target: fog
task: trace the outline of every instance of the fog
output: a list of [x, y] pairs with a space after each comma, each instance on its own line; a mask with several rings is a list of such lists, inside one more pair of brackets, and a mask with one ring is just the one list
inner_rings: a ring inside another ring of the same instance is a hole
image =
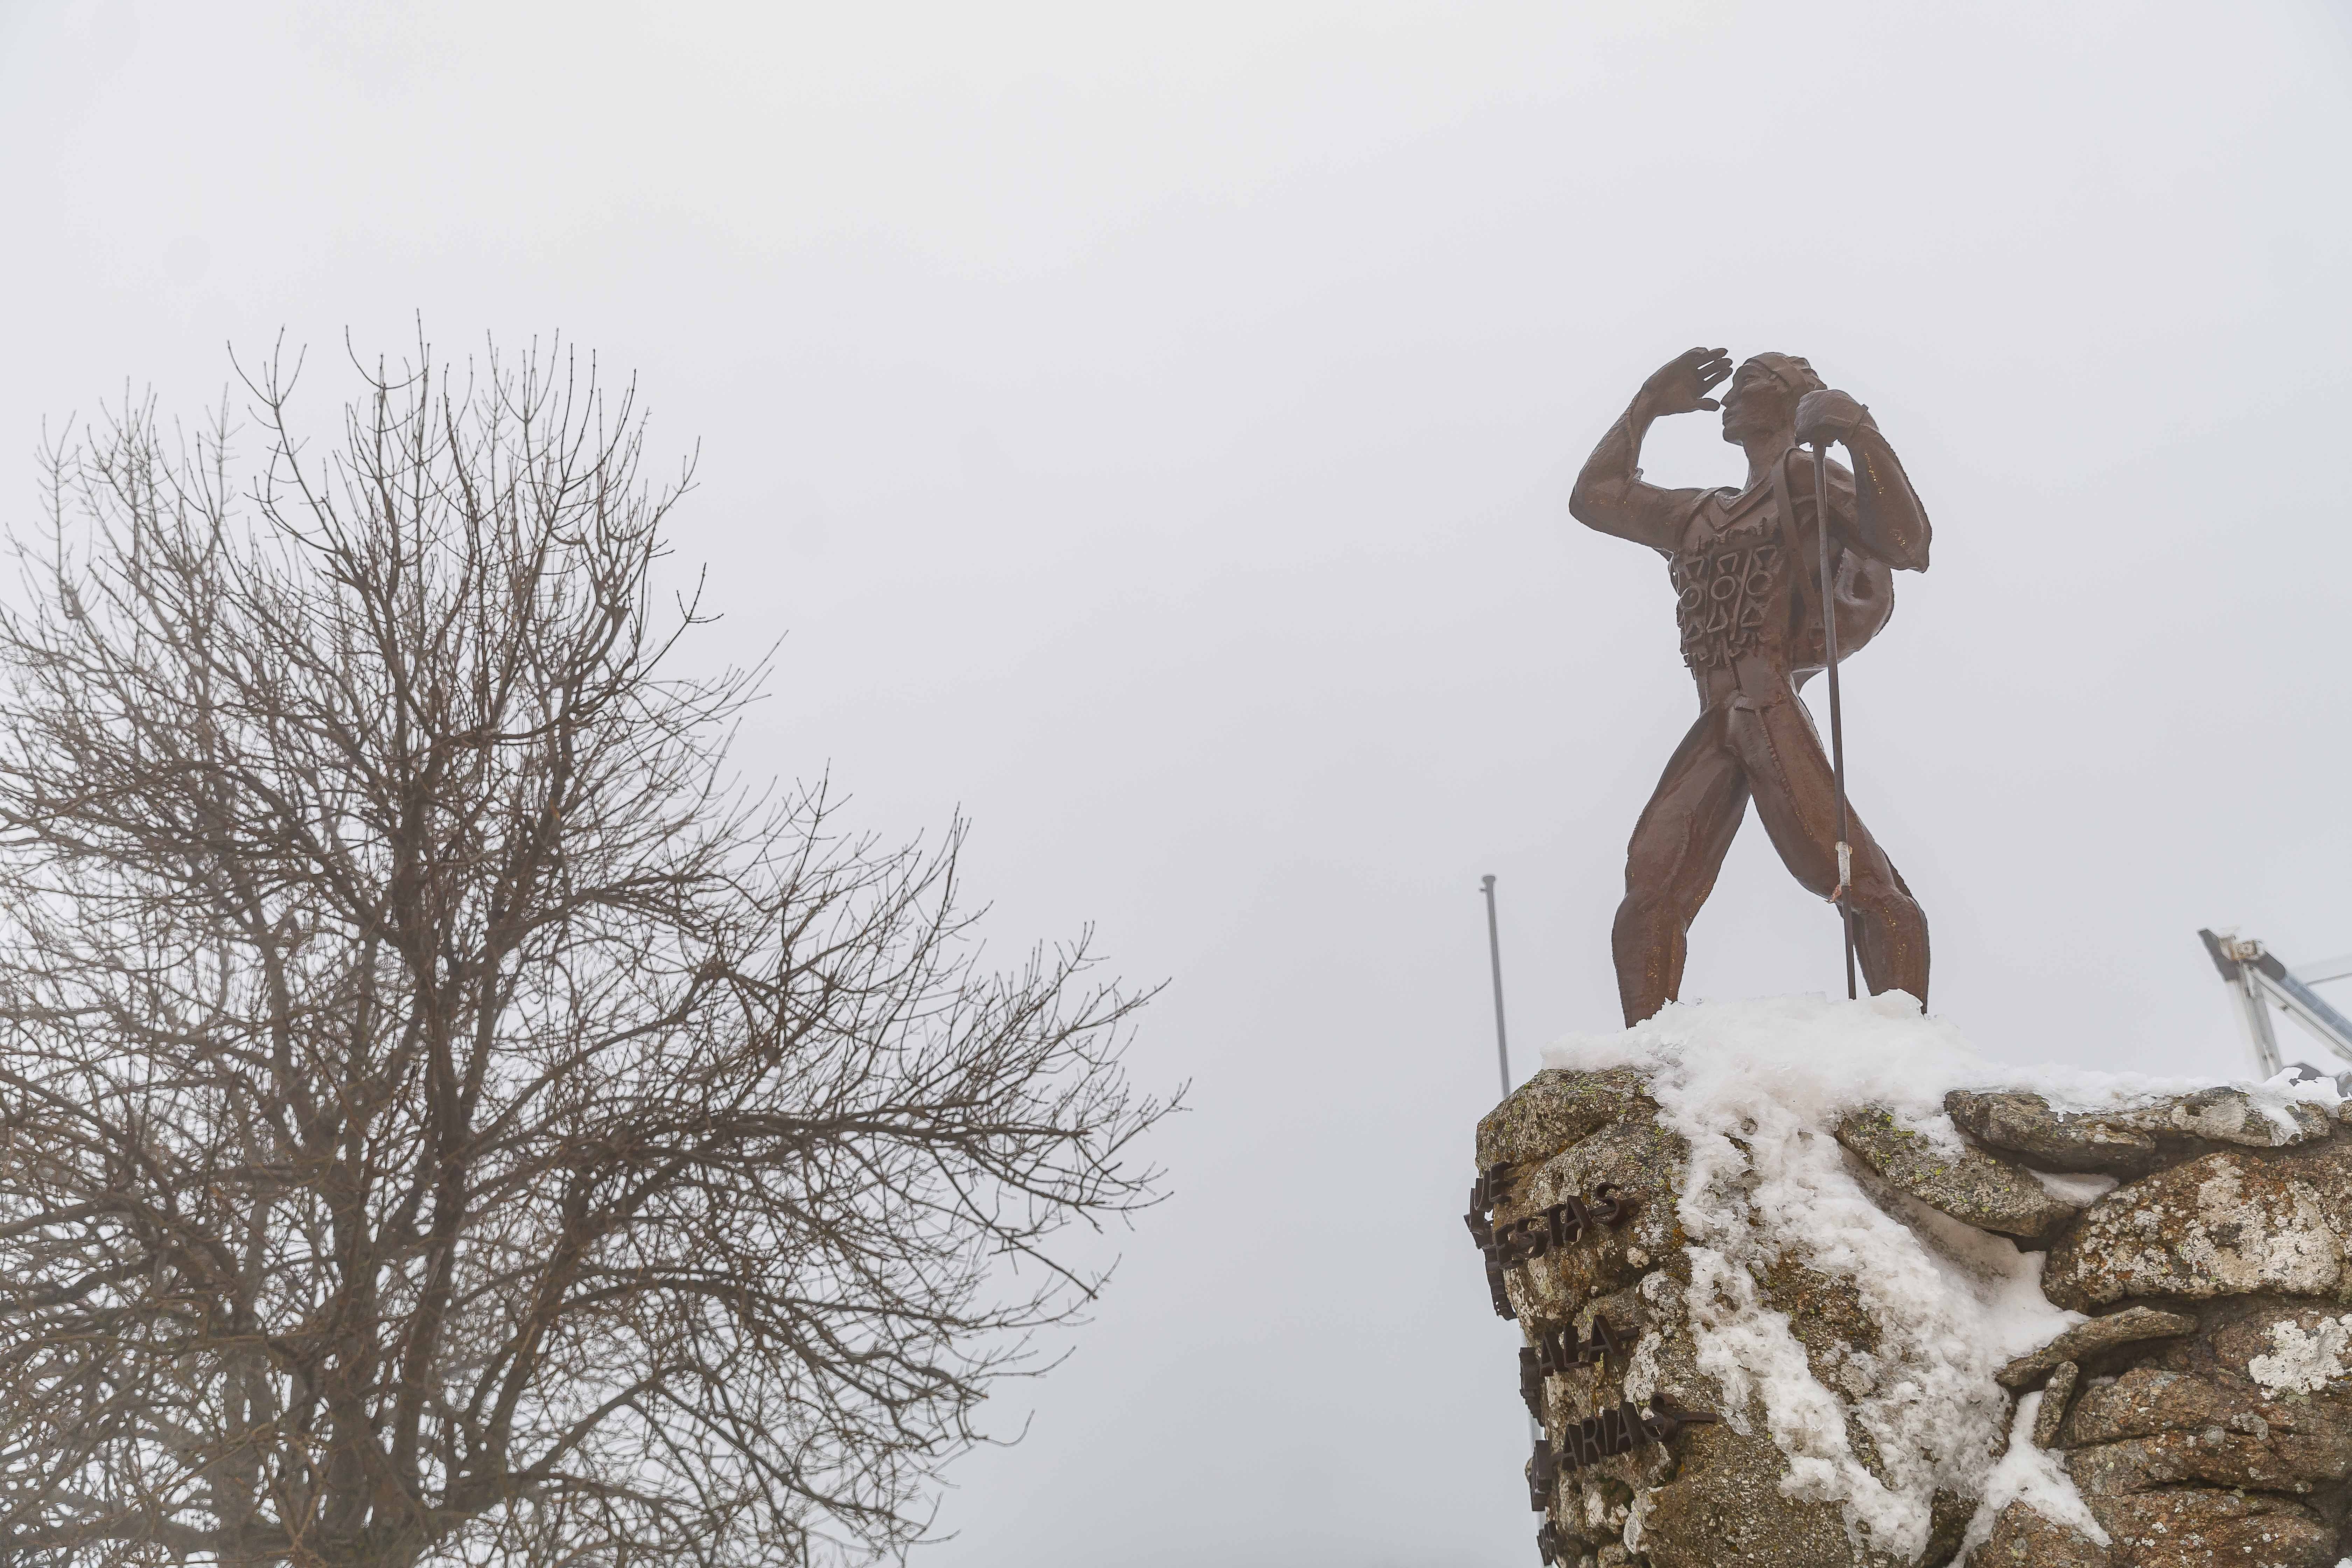
[[[1111, 1243], [1124, 1261], [1066, 1365], [1003, 1394], [995, 1426], [1027, 1438], [955, 1467], [929, 1564], [1531, 1564], [1514, 1359], [1459, 1222], [1474, 1121], [1496, 1096], [1480, 874], [1497, 874], [1516, 1068], [1547, 1038], [1617, 1025], [1607, 939], [1632, 821], [1694, 709], [1661, 562], [1566, 517], [1574, 470], [1648, 371], [1694, 343], [1796, 353], [1873, 406], [1937, 523], [1936, 557], [1845, 679], [1853, 794], [1931, 919], [1935, 1007], [1995, 1058], [2227, 1075], [2250, 1062], [2196, 928], [2234, 925], [2296, 962], [2349, 950], [2346, 626], [2352, 37], [2340, 5], [1326, 5], [1125, 6], [13, 3], [0, 11], [0, 207], [8, 218], [0, 518], [36, 526], [40, 431], [143, 388], [190, 417], [278, 338], [310, 349], [304, 396], [327, 413], [352, 385], [344, 354], [566, 340], [642, 389], [656, 452], [699, 452], [699, 488], [677, 514], [679, 566], [709, 565], [709, 663], [783, 646], [740, 757], [752, 773], [831, 774], [858, 825], [899, 838], [971, 816], [968, 874], [1001, 961], [1089, 924], [1121, 973], [1169, 982], [1131, 1057], [1147, 1085], [1191, 1081], [1193, 1110], [1154, 1141], [1174, 1196]], [[1835, 920], [1790, 881], [1751, 820], [1694, 936], [1685, 997], [1839, 988]], [[1659, 426], [1644, 467], [1664, 483], [1736, 482], [1742, 460], [1698, 415]]]

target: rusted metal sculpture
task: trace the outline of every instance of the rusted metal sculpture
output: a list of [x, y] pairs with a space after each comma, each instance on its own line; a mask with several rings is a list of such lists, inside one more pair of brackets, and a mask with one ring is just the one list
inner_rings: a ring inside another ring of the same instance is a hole
[[[1751, 797], [1777, 851], [1801, 885], [1839, 905], [1872, 992], [1900, 989], [1925, 1002], [1928, 975], [1927, 921], [1893, 865], [1858, 817], [1844, 823], [1841, 782], [1796, 691], [1827, 664], [1831, 638], [1841, 659], [1874, 636], [1892, 610], [1892, 570], [1926, 570], [1931, 532], [1926, 513], [1899, 461], [1863, 404], [1825, 385], [1804, 359], [1768, 352], [1733, 366], [1724, 349], [1692, 348], [1653, 374], [1586, 462], [1570, 498], [1570, 512], [1589, 527], [1653, 547], [1667, 559], [1684, 658], [1697, 684], [1701, 712], [1671, 758], [1629, 844], [1625, 896], [1616, 916], [1612, 942], [1626, 1023], [1647, 1018], [1679, 993], [1688, 926], [1706, 900]], [[1643, 482], [1637, 462], [1644, 435], [1657, 417], [1721, 408], [1724, 436], [1749, 458], [1745, 489], [1664, 489]], [[1824, 617], [1815, 455], [1833, 440], [1844, 446], [1853, 468], [1826, 463], [1830, 618]], [[1721, 400], [1707, 395], [1728, 379]]]

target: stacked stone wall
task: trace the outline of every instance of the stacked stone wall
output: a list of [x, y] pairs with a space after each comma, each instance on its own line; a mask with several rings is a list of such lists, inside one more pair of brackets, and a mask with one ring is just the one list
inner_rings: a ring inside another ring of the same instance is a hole
[[[2352, 1546], [2352, 1133], [2327, 1106], [2221, 1087], [2092, 1112], [2069, 1112], [2032, 1093], [1956, 1090], [1932, 1135], [1870, 1106], [1845, 1114], [1833, 1131], [1858, 1184], [1891, 1214], [1928, 1230], [1955, 1222], [2046, 1256], [2041, 1283], [2049, 1301], [2085, 1318], [1990, 1378], [2012, 1415], [1986, 1452], [1954, 1456], [1955, 1484], [1934, 1490], [1923, 1539], [1898, 1552], [1799, 1477], [1757, 1397], [1727, 1409], [1724, 1378], [1704, 1370], [1691, 1315], [1697, 1282], [1680, 1210], [1689, 1153], [1636, 1068], [1541, 1072], [1480, 1123], [1470, 1228], [1482, 1251], [1496, 1308], [1524, 1331], [1519, 1387], [1545, 1432], [1526, 1468], [1541, 1558], [1572, 1568], [2329, 1568]], [[1935, 1349], [1892, 1345], [1852, 1277], [1787, 1247], [1747, 1270], [1820, 1385], [1840, 1400], [1852, 1454], [1878, 1476], [1888, 1465], [1853, 1407]], [[2009, 1444], [2032, 1444], [2054, 1456], [2080, 1501], [2000, 1496]]]

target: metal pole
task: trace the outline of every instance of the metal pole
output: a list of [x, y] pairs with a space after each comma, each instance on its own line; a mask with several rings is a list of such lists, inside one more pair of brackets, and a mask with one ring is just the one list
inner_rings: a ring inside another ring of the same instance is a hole
[[2268, 1004], [2248, 966], [2242, 966], [2231, 984], [2237, 994], [2242, 1018], [2254, 1044], [2260, 1078], [2266, 1080], [2283, 1070], [2284, 1063], [2269, 1016]]
[[1841, 694], [1827, 491], [1827, 440], [1814, 442], [1816, 518], [1819, 544], [1822, 612], [1823, 622], [1833, 764], [1837, 799], [1836, 889], [1834, 894], [1843, 930], [1846, 981], [1850, 1001], [1857, 996], [1855, 953], [1850, 900], [1852, 859], [1849, 815], [1843, 742]]
[[1512, 1090], [1507, 1040], [1495, 887], [1496, 879], [1492, 873], [1483, 876], [1481, 887], [1485, 898], [1490, 942], [1490, 956], [1499, 1077], [1502, 1095], [1507, 1099]]
[[[1486, 902], [1489, 936], [1490, 962], [1495, 1013], [1499, 1082], [1503, 1097], [1508, 1099], [1512, 1089], [1508, 1058], [1499, 952], [1498, 926], [1495, 889], [1496, 879], [1492, 873], [1482, 877], [1481, 888]], [[1545, 1426], [1530, 1415], [1528, 1425], [1531, 1444], [1541, 1444], [1548, 1438]]]

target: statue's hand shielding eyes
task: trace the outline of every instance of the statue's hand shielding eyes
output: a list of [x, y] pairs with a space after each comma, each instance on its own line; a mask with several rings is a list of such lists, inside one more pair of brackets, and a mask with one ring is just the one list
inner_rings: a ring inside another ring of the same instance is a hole
[[1725, 349], [1695, 347], [1669, 361], [1644, 382], [1640, 399], [1654, 416], [1662, 416], [1718, 408], [1720, 403], [1707, 394], [1731, 375], [1734, 369]]

